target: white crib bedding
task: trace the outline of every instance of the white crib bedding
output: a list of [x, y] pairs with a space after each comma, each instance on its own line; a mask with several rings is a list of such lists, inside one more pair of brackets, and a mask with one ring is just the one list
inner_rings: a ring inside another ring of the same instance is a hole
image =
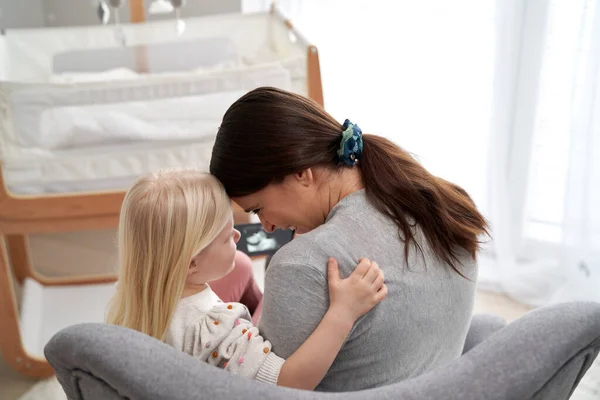
[[[292, 87], [292, 73], [278, 62], [240, 70], [236, 69], [215, 71], [211, 73], [161, 76], [126, 81], [116, 80], [103, 82], [61, 85], [23, 85], [6, 83], [0, 86], [0, 107], [5, 100], [9, 116], [3, 134], [0, 126], [0, 140], [5, 137], [7, 147], [36, 149], [52, 151], [90, 145], [125, 143], [133, 141], [178, 140], [197, 138], [205, 132], [214, 133], [226, 108], [249, 90], [261, 85], [288, 88]], [[10, 153], [2, 156], [10, 158]]]
[[103, 144], [107, 145], [138, 141], [171, 141], [200, 139], [206, 135], [213, 135], [220, 122], [220, 118], [231, 104], [245, 92], [239, 91], [224, 93], [121, 103], [60, 107], [47, 109], [41, 113], [39, 124], [39, 140], [36, 144], [43, 148], [53, 150]]
[[2, 101], [0, 101], [0, 151], [3, 177], [7, 188], [11, 193], [23, 195], [32, 194], [84, 192], [103, 190], [124, 190], [142, 174], [158, 169], [178, 166], [193, 167], [207, 170], [216, 133], [227, 108], [251, 88], [261, 85], [272, 85], [288, 89], [292, 83], [290, 71], [275, 64], [251, 68], [241, 75], [235, 71], [219, 71], [218, 76], [222, 79], [212, 79], [208, 76], [149, 80], [135, 80], [123, 86], [120, 81], [87, 86], [69, 85], [63, 88], [48, 86], [23, 87], [5, 84], [4, 96], [8, 118], [2, 118]]
[[64, 88], [26, 87], [5, 85], [5, 98], [12, 107], [5, 108], [9, 113], [9, 118], [0, 118], [0, 152], [2, 156], [2, 172], [7, 189], [16, 195], [83, 192], [126, 189], [142, 174], [161, 168], [181, 166], [207, 170], [216, 133], [227, 108], [252, 87], [267, 85], [289, 88], [292, 83], [290, 71], [279, 65], [267, 65], [248, 70], [243, 74], [223, 70], [218, 75], [223, 79], [210, 79], [206, 76], [183, 79], [136, 80], [123, 87], [119, 81], [83, 87], [70, 85]]
[[46, 153], [44, 157], [3, 164], [3, 175], [7, 189], [12, 193], [18, 195], [37, 195], [41, 194], [85, 192], [112, 190], [126, 190], [140, 175], [163, 168], [182, 167], [190, 167], [208, 171], [214, 140], [214, 135], [198, 139], [183, 141], [163, 141], [123, 144], [116, 146], [106, 146], [92, 147]]
[[[192, 167], [207, 170], [217, 130], [223, 115], [229, 106], [245, 92], [243, 89], [205, 94], [167, 98], [154, 98], [150, 95], [145, 101], [113, 102], [84, 102], [79, 106], [55, 107], [47, 108], [40, 114], [41, 118], [28, 118], [27, 108], [21, 107], [15, 119], [21, 122], [22, 132], [34, 132], [36, 141], [30, 147], [4, 147], [5, 156], [2, 162], [2, 172], [6, 187], [11, 192], [18, 195], [83, 192], [127, 189], [139, 175], [162, 168], [177, 167]], [[21, 140], [25, 142], [34, 138], [22, 135]], [[135, 93], [128, 91], [128, 97], [135, 97]], [[32, 122], [31, 128], [26, 124]]]

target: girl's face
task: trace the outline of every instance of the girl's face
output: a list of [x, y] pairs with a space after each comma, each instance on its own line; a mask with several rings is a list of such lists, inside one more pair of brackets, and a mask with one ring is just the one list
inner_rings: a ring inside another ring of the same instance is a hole
[[240, 238], [240, 232], [233, 228], [233, 220], [232, 217], [216, 238], [205, 248], [199, 253], [193, 257], [191, 262], [186, 283], [188, 284], [197, 285], [213, 281], [221, 278], [230, 272], [234, 267], [234, 261], [236, 253], [236, 244]]

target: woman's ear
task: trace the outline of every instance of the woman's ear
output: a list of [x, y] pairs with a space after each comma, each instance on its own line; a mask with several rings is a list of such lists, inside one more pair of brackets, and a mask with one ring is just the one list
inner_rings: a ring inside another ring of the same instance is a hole
[[314, 183], [315, 176], [313, 171], [312, 168], [308, 168], [295, 173], [295, 177], [299, 183], [303, 186], [307, 187]]

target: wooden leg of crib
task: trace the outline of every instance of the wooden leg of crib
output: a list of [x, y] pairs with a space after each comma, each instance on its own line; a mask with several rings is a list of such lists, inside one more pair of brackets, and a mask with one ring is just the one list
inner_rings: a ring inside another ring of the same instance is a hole
[[141, 23], [145, 21], [145, 7], [144, 0], [129, 0], [130, 18], [130, 23]]
[[310, 45], [307, 49], [307, 55], [308, 93], [308, 97], [316, 102], [324, 108], [324, 101], [322, 88], [322, 84], [318, 52], [316, 46]]
[[46, 360], [41, 358], [33, 357], [26, 352], [22, 344], [19, 323], [17, 303], [5, 244], [4, 238], [0, 233], [0, 326], [2, 326], [2, 331], [0, 335], [0, 352], [8, 364], [17, 371], [28, 376], [41, 378], [53, 375], [53, 370]]
[[10, 264], [12, 267], [15, 278], [21, 285], [27, 277], [32, 277], [34, 274], [29, 255], [29, 245], [27, 235], [22, 235], [12, 234], [10, 235], [6, 235], [6, 244], [8, 252], [8, 257]]

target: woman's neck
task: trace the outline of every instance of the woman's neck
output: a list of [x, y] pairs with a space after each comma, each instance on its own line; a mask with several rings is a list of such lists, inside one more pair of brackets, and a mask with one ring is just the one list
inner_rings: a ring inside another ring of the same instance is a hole
[[182, 297], [183, 298], [191, 296], [201, 292], [207, 288], [209, 287], [206, 283], [202, 283], [196, 284], [186, 283], [183, 290]]
[[330, 181], [329, 187], [327, 192], [327, 196], [323, 199], [322, 205], [323, 215], [323, 221], [325, 221], [332, 209], [345, 197], [360, 190], [364, 189], [364, 185], [360, 171], [360, 169], [355, 167], [350, 169], [345, 169], [338, 175], [334, 175]]

